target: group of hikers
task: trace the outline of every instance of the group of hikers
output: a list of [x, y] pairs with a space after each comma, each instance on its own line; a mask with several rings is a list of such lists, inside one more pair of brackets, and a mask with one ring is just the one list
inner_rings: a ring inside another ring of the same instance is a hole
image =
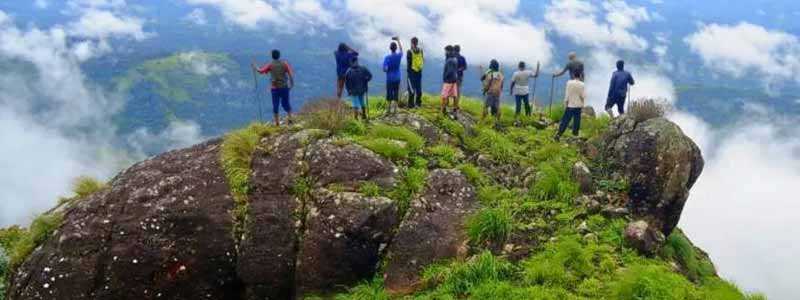
[[[364, 66], [359, 63], [359, 52], [342, 42], [334, 53], [337, 74], [336, 89], [336, 96], [339, 100], [346, 89], [356, 119], [367, 119], [367, 96], [370, 82], [373, 78], [372, 73]], [[571, 122], [573, 135], [578, 137], [581, 123], [581, 118], [586, 101], [584, 64], [574, 52], [569, 54], [569, 61], [561, 71], [552, 73], [552, 84], [557, 78], [569, 73], [570, 78], [566, 85], [564, 97], [565, 113], [561, 119], [555, 139], [559, 141]], [[457, 119], [459, 114], [459, 104], [467, 63], [459, 45], [449, 45], [444, 48], [445, 54], [441, 93], [441, 110], [444, 115]], [[288, 62], [281, 60], [279, 50], [272, 50], [272, 61], [260, 68], [252, 64], [254, 72], [271, 75], [271, 90], [273, 106], [273, 119], [276, 125], [280, 124], [279, 108], [282, 106], [287, 115], [288, 122], [292, 123], [292, 110], [289, 99], [289, 91], [294, 85], [292, 69]], [[535, 94], [536, 80], [540, 75], [540, 65], [537, 61], [535, 69], [530, 67], [524, 62], [519, 62], [517, 70], [513, 73], [509, 90], [515, 101], [515, 124], [523, 110], [526, 116], [531, 116], [535, 103], [531, 96], [530, 80], [534, 80], [533, 94]], [[387, 114], [397, 113], [402, 79], [401, 68], [403, 57], [403, 47], [399, 37], [393, 37], [389, 45], [390, 53], [383, 59], [382, 70], [386, 75], [386, 88]], [[501, 114], [500, 104], [504, 88], [505, 77], [497, 60], [492, 59], [487, 70], [479, 65], [484, 101], [482, 119], [490, 114], [499, 121]], [[410, 40], [411, 46], [406, 53], [406, 64], [408, 103], [409, 110], [422, 107], [422, 73], [425, 66], [425, 57], [423, 49], [419, 45], [419, 39], [415, 37]], [[636, 84], [632, 75], [624, 69], [624, 61], [620, 60], [616, 64], [617, 70], [612, 74], [605, 109], [610, 116], [614, 118], [613, 107], [616, 106], [619, 115], [625, 114], [625, 103], [628, 97], [629, 86]], [[551, 86], [551, 103], [553, 95], [553, 86]]]

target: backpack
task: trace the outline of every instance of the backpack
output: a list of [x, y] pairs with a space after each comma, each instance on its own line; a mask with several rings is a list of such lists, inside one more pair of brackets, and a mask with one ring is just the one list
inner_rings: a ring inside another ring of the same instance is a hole
[[503, 74], [499, 72], [494, 72], [490, 70], [485, 75], [485, 79], [483, 83], [484, 93], [494, 96], [498, 96], [502, 94], [502, 89], [504, 78]]
[[421, 48], [418, 48], [418, 51], [408, 50], [411, 52], [412, 58], [412, 70], [416, 72], [421, 72], [424, 66], [424, 56], [423, 52]]

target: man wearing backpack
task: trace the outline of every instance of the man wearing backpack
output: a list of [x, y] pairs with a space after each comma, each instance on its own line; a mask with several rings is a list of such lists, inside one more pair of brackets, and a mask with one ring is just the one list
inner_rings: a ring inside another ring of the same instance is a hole
[[453, 116], [457, 116], [459, 106], [458, 99], [458, 61], [453, 47], [449, 45], [445, 47], [445, 62], [443, 76], [443, 85], [441, 93], [442, 109], [442, 114], [447, 115], [447, 108], [449, 105], [449, 100], [452, 98], [454, 102]]
[[616, 104], [620, 116], [625, 113], [625, 103], [629, 85], [634, 85], [635, 81], [630, 73], [624, 70], [624, 61], [620, 60], [616, 62], [617, 70], [613, 73], [610, 84], [607, 101], [605, 108], [606, 112], [613, 118], [614, 116], [612, 108]]
[[569, 71], [570, 75], [570, 79], [578, 78], [582, 81], [584, 81], [584, 66], [583, 62], [578, 59], [575, 52], [570, 52], [568, 58], [569, 56], [569, 61], [565, 67], [561, 72], [552, 74], [554, 79], [563, 75]]
[[391, 54], [386, 56], [383, 63], [383, 70], [386, 74], [386, 84], [387, 114], [396, 113], [399, 99], [399, 90], [401, 79], [401, 73], [400, 68], [402, 57], [402, 46], [398, 37], [394, 37], [390, 47]]
[[280, 61], [280, 50], [272, 50], [271, 54], [272, 62], [267, 64], [260, 69], [256, 67], [255, 63], [251, 64], [252, 68], [261, 74], [269, 73], [271, 78], [271, 90], [273, 110], [273, 119], [276, 126], [280, 126], [280, 105], [286, 111], [288, 123], [292, 125], [292, 110], [290, 102], [290, 90], [294, 85], [292, 69], [288, 62]]
[[337, 76], [336, 91], [337, 99], [341, 98], [343, 91], [345, 82], [344, 80], [344, 76], [350, 66], [350, 63], [354, 57], [358, 57], [359, 53], [344, 43], [340, 43], [337, 50], [333, 53], [336, 61], [337, 69]]
[[485, 96], [484, 107], [482, 113], [482, 119], [484, 119], [489, 111], [493, 114], [498, 122], [501, 116], [500, 107], [500, 98], [502, 93], [504, 82], [504, 76], [499, 69], [499, 64], [497, 60], [492, 59], [488, 71], [482, 75], [481, 79]]
[[359, 118], [359, 111], [363, 120], [367, 120], [365, 97], [368, 90], [368, 83], [372, 80], [372, 75], [368, 69], [360, 65], [357, 58], [353, 58], [351, 62], [351, 66], [345, 74], [345, 85], [353, 107], [355, 120]]
[[422, 80], [422, 74], [425, 59], [423, 50], [418, 45], [419, 41], [417, 37], [413, 37], [411, 40], [411, 47], [407, 52], [406, 60], [407, 64], [408, 88], [409, 95], [408, 104], [408, 108], [422, 107], [422, 93], [423, 93], [421, 84]]
[[460, 45], [455, 45], [454, 50], [456, 57], [458, 61], [458, 91], [457, 102], [459, 102], [462, 94], [462, 90], [464, 73], [468, 67], [467, 62], [464, 56], [460, 54], [461, 49]]
[[584, 78], [578, 73], [574, 78], [568, 81], [565, 94], [565, 104], [566, 110], [561, 120], [558, 132], [554, 139], [558, 142], [572, 120], [572, 133], [574, 137], [578, 137], [581, 124], [582, 111], [585, 104], [586, 97], [586, 93], [584, 84], [580, 78]]

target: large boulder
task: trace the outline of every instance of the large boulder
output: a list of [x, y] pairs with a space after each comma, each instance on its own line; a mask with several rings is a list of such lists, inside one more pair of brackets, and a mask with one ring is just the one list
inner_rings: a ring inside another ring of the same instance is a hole
[[433, 123], [420, 115], [406, 112], [399, 112], [399, 113], [386, 116], [381, 119], [382, 121], [392, 125], [408, 127], [414, 130], [426, 139], [427, 144], [432, 145], [443, 142], [447, 142], [450, 138], [448, 134], [442, 133], [440, 129]]
[[699, 177], [705, 164], [699, 148], [690, 138], [685, 135], [677, 125], [664, 118], [654, 118], [640, 122], [627, 115], [613, 120], [602, 144], [604, 158], [614, 163], [627, 179], [631, 187], [628, 206], [632, 214], [660, 230], [667, 237], [678, 224], [683, 208], [689, 195], [689, 191]]
[[[396, 165], [357, 145], [339, 146], [312, 131], [303, 130], [274, 135], [261, 140], [252, 158], [249, 190], [246, 210], [236, 206], [220, 162], [221, 140], [217, 139], [186, 149], [167, 153], [135, 165], [114, 178], [107, 188], [61, 209], [64, 221], [52, 235], [30, 255], [11, 277], [8, 295], [10, 300], [49, 299], [87, 300], [92, 299], [291, 299], [306, 291], [339, 288], [373, 277], [387, 245], [399, 223], [397, 206], [392, 200], [349, 193], [334, 193], [321, 188], [321, 183], [345, 185], [368, 181], [391, 187], [395, 179]], [[236, 213], [246, 213], [243, 219]]]
[[351, 286], [366, 278], [372, 277], [378, 268], [383, 252], [399, 222], [398, 208], [396, 202], [384, 197], [368, 197], [355, 193], [335, 193], [325, 189], [318, 189], [312, 195], [312, 199], [307, 205], [306, 229], [299, 246], [296, 283], [299, 295], [331, 291], [340, 286]]
[[467, 240], [463, 230], [466, 218], [475, 212], [479, 206], [474, 188], [460, 172], [453, 170], [443, 170], [439, 169], [432, 172], [427, 178], [427, 183], [421, 196], [413, 200], [406, 217], [389, 249], [386, 271], [385, 285], [388, 291], [393, 294], [408, 294], [420, 287], [422, 270], [427, 266], [440, 261], [465, 255]]
[[77, 203], [64, 211], [64, 222], [55, 233], [31, 254], [12, 277], [7, 297], [13, 300], [48, 299], [240, 299], [236, 273], [236, 250], [233, 234], [233, 220], [230, 215], [233, 205], [226, 179], [219, 165], [220, 140], [213, 140], [188, 149], [171, 152], [135, 165], [112, 180], [109, 188]]

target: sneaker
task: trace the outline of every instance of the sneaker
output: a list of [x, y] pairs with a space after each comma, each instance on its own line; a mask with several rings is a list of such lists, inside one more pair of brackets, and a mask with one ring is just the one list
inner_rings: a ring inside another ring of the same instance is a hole
[[612, 109], [608, 108], [610, 109], [607, 109], [606, 111], [611, 118], [614, 118], [614, 115]]

